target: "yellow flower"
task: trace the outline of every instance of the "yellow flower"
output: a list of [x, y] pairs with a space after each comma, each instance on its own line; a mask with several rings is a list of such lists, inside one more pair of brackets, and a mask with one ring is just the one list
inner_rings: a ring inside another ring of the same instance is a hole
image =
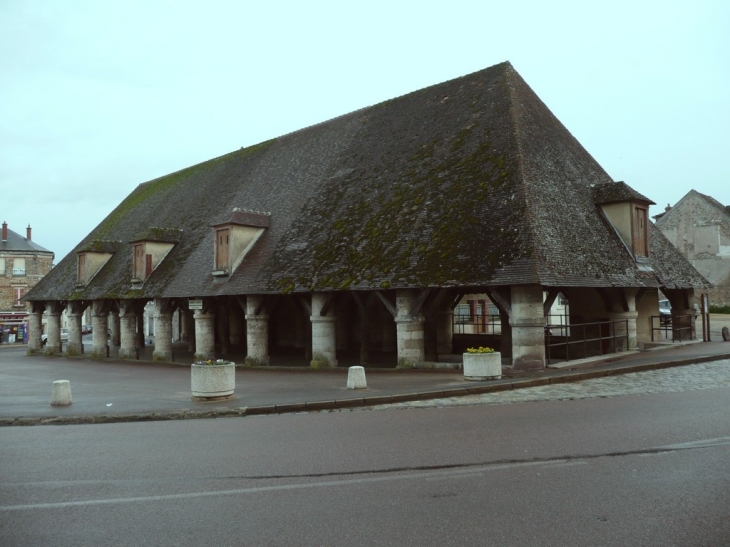
[[471, 353], [493, 353], [496, 351], [492, 348], [479, 346], [481, 347], [475, 348], [467, 348], [466, 352]]

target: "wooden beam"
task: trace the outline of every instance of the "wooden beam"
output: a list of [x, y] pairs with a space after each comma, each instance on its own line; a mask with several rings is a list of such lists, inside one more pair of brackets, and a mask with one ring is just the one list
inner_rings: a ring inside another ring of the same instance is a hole
[[433, 289], [429, 288], [428, 289], [422, 290], [418, 296], [413, 303], [409, 312], [412, 317], [420, 315], [426, 301], [430, 295]]
[[484, 290], [494, 304], [498, 307], [499, 310], [507, 315], [510, 320], [512, 318], [511, 311], [511, 306], [510, 299], [503, 294], [499, 292], [499, 289], [490, 289], [488, 288]]
[[393, 316], [395, 318], [397, 314], [396, 308], [394, 304], [389, 301], [382, 293], [381, 291], [375, 291], [376, 296], [377, 296], [386, 308]]
[[623, 288], [619, 288], [618, 290], [619, 294], [619, 301], [623, 312], [629, 312], [630, 309], [626, 292]]
[[457, 292], [451, 300], [450, 307], [451, 311], [453, 311], [459, 303], [466, 293], [462, 291], [461, 292]]
[[354, 291], [350, 291], [350, 293], [349, 293], [355, 301], [358, 308], [359, 313], [360, 313], [362, 317], [365, 313], [366, 309], [366, 305], [365, 303], [358, 293]]
[[336, 303], [337, 295], [336, 293], [329, 293], [324, 305], [320, 311], [320, 316], [326, 316], [332, 306]]
[[595, 288], [604, 304], [604, 311], [609, 312], [613, 312], [612, 300], [609, 293], [605, 288]]
[[546, 299], [544, 303], [544, 315], [545, 317], [549, 316], [549, 313], [557, 297], [560, 293], [559, 289], [551, 288], [548, 292]]
[[309, 301], [305, 298], [302, 296], [300, 296], [296, 299], [299, 303], [304, 309], [308, 314], [310, 317], [312, 314], [311, 301]]

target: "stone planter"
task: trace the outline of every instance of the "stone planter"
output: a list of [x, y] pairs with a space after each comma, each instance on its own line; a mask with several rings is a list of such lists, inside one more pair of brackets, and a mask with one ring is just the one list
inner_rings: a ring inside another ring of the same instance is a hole
[[467, 380], [480, 380], [497, 379], [501, 378], [502, 371], [501, 360], [501, 352], [494, 352], [492, 353], [463, 353], [463, 366], [464, 378]]
[[196, 364], [191, 364], [191, 391], [194, 398], [210, 399], [228, 397], [232, 396], [235, 390], [235, 363], [229, 363], [225, 364], [215, 364], [211, 365], [203, 364], [200, 365]]

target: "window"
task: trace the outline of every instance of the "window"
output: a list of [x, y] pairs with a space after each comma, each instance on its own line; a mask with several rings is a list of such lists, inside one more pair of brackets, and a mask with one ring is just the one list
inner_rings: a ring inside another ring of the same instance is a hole
[[13, 307], [25, 307], [25, 303], [21, 300], [25, 297], [26, 287], [13, 287]]
[[635, 255], [641, 257], [649, 257], [647, 208], [638, 206], [634, 206], [634, 211], [632, 227], [633, 250]]
[[5, 276], [6, 274], [6, 259], [4, 258], [0, 258], [0, 276]]
[[133, 278], [142, 280], [146, 279], [145, 273], [146, 267], [145, 255], [144, 250], [144, 243], [138, 243], [133, 246], [133, 257], [134, 261], [133, 270]]
[[13, 263], [12, 276], [25, 276], [26, 274], [25, 262], [25, 258], [14, 258]]
[[218, 271], [229, 270], [229, 254], [230, 230], [227, 226], [226, 228], [220, 228], [216, 230], [216, 261], [215, 266]]
[[78, 283], [82, 284], [86, 284], [86, 266], [85, 268], [86, 260], [86, 255], [81, 252], [78, 256], [78, 264], [77, 279]]

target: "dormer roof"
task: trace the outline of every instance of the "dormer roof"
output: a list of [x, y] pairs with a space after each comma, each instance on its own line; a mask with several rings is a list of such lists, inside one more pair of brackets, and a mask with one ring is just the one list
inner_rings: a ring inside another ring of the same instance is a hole
[[593, 191], [594, 201], [597, 205], [624, 202], [635, 202], [644, 203], [650, 205], [655, 205], [655, 202], [651, 200], [632, 188], [622, 181], [601, 183], [594, 186]]
[[179, 242], [182, 235], [182, 230], [173, 228], [148, 227], [142, 231], [128, 243], [135, 243], [145, 241], [163, 243], [175, 243]]

